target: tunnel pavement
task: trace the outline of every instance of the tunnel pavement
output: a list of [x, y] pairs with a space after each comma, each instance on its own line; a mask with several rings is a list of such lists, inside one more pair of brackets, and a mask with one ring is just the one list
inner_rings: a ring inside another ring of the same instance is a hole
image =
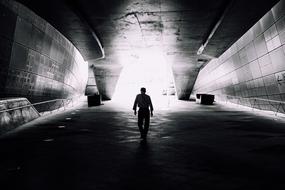
[[71, 190], [139, 189], [197, 189], [201, 190], [210, 189], [280, 189], [285, 189], [285, 129], [284, 120], [277, 121], [270, 117], [263, 117], [221, 105], [204, 106], [191, 102], [180, 102], [169, 109], [156, 110], [153, 117], [147, 142], [140, 140], [135, 117], [130, 109], [115, 107], [109, 101], [99, 107], [90, 107], [84, 102], [70, 110], [36, 120], [0, 138], [0, 179], [1, 189], [42, 190], [62, 189]]

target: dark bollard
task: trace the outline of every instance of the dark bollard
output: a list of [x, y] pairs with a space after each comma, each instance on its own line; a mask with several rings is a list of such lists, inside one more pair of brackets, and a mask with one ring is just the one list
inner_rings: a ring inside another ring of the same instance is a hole
[[214, 101], [214, 95], [210, 94], [196, 94], [196, 102], [201, 104], [208, 105], [212, 105]]
[[97, 85], [93, 84], [95, 85], [86, 85], [85, 94], [87, 96], [88, 104], [89, 108], [91, 106], [97, 106], [101, 105], [101, 101], [102, 101], [101, 95], [100, 95], [98, 90]]
[[89, 108], [91, 106], [97, 106], [101, 105], [101, 96], [99, 95], [95, 95], [91, 96], [87, 96], [88, 100], [88, 104]]

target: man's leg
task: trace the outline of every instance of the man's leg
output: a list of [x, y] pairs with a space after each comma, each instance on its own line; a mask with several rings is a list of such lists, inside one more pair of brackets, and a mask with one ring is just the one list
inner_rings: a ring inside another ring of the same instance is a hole
[[141, 110], [139, 110], [138, 113], [138, 125], [141, 136], [142, 138], [144, 133], [143, 130], [143, 126], [142, 128], [143, 124], [143, 118], [144, 120], [143, 114]]
[[144, 115], [145, 122], [144, 123], [144, 135], [146, 138], [149, 128], [150, 118], [150, 114], [148, 110], [147, 110]]

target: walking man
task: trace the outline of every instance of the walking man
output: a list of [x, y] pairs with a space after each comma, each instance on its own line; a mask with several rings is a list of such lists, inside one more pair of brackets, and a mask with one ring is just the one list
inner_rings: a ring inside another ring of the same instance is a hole
[[[138, 114], [138, 126], [140, 131], [141, 137], [141, 138], [145, 140], [147, 136], [148, 130], [149, 129], [150, 115], [153, 116], [153, 107], [150, 96], [146, 95], [146, 88], [141, 88], [141, 94], [139, 94], [137, 95], [133, 106], [134, 114], [135, 116], [137, 112], [137, 106], [139, 107]], [[144, 123], [144, 127], [143, 129], [143, 125]], [[149, 109], [150, 107], [150, 111]]]

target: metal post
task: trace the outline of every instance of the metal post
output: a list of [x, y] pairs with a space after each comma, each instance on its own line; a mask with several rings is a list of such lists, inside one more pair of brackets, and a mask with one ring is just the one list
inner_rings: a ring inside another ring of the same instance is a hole
[[238, 101], [238, 106], [242, 105], [241, 104], [241, 98], [239, 96]]
[[254, 107], [256, 100], [254, 97], [254, 102], [252, 106], [252, 110], [254, 111]]
[[65, 104], [63, 99], [62, 98], [62, 102], [64, 110], [65, 110]]
[[279, 113], [279, 108], [281, 107], [281, 103], [280, 102], [277, 108], [277, 112], [276, 110], [275, 116], [277, 116], [278, 111]]

